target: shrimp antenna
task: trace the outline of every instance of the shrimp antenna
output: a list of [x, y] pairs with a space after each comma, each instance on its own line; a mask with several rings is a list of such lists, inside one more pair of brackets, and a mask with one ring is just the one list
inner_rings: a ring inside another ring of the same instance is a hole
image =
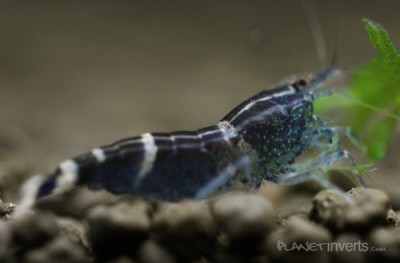
[[[334, 49], [332, 53], [332, 56], [328, 62], [328, 56], [326, 40], [323, 31], [320, 18], [319, 18], [315, 3], [313, 0], [302, 0], [303, 7], [305, 11], [310, 29], [311, 29], [312, 37], [316, 48], [317, 56], [322, 68], [331, 67], [336, 65], [337, 53], [338, 46], [340, 39], [342, 24], [342, 14], [338, 14], [339, 18], [338, 26], [334, 35]], [[342, 1], [339, 1], [339, 11], [343, 10], [342, 5]]]
[[312, 35], [313, 39], [315, 45], [318, 58], [322, 67], [322, 68], [326, 68], [328, 65], [327, 60], [328, 62], [327, 55], [327, 47], [320, 20], [318, 16], [318, 13], [316, 9], [314, 1], [310, 0], [302, 0], [303, 8], [304, 8]]
[[343, 2], [340, 0], [341, 1], [337, 1], [339, 6], [339, 14], [337, 14], [339, 21], [338, 20], [338, 25], [336, 28], [334, 35], [334, 43], [332, 55], [330, 63], [330, 67], [331, 66], [337, 65], [337, 52], [339, 48], [339, 45], [342, 33], [343, 19]]

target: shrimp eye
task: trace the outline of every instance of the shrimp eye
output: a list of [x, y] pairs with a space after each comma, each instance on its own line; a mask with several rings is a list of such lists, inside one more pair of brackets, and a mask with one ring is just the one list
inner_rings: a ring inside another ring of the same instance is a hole
[[299, 79], [293, 82], [292, 85], [296, 90], [297, 91], [301, 91], [308, 83], [306, 79], [301, 79], [303, 78]]

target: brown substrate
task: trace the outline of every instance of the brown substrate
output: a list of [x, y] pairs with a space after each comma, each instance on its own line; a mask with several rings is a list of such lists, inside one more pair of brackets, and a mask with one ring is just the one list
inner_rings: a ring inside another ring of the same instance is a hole
[[[89, 191], [78, 193], [79, 198], [67, 198], [65, 202], [54, 199], [40, 205], [34, 212], [26, 211], [15, 218], [9, 215], [13, 209], [13, 205], [1, 203], [0, 240], [0, 262], [116, 262], [141, 262], [145, 263], [170, 262], [345, 262], [397, 262], [400, 258], [400, 229], [397, 225], [397, 217], [390, 205], [390, 200], [387, 194], [375, 189], [356, 188], [348, 192], [350, 204], [339, 195], [329, 190], [321, 191], [311, 199], [293, 196], [281, 204], [273, 205], [263, 196], [251, 193], [232, 192], [207, 201], [199, 202], [187, 200], [180, 203], [154, 203], [131, 197], [116, 198], [100, 191], [100, 202], [77, 202], [91, 195]], [[51, 207], [58, 202], [58, 210], [63, 216], [56, 215], [42, 209]]]

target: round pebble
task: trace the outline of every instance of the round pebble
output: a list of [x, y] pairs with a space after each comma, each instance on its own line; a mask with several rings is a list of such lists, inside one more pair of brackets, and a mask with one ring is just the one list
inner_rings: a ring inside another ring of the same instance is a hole
[[367, 238], [370, 250], [368, 255], [370, 262], [399, 262], [400, 256], [400, 230], [398, 227], [394, 229], [392, 228], [385, 228], [381, 227], [374, 230], [369, 234]]
[[138, 251], [138, 258], [141, 263], [172, 263], [176, 262], [172, 255], [164, 248], [156, 242], [152, 240], [148, 240], [141, 245]]
[[325, 190], [318, 193], [313, 199], [313, 205], [309, 215], [310, 219], [330, 229], [334, 234], [342, 231], [346, 231], [362, 233], [367, 231], [375, 226], [389, 224], [395, 222], [394, 215], [390, 213], [390, 199], [385, 193], [379, 190], [363, 188], [355, 188], [346, 193], [350, 199], [351, 203], [340, 194], [331, 190]]
[[247, 193], [230, 193], [216, 199], [212, 204], [212, 211], [219, 230], [218, 241], [218, 250], [216, 255], [223, 258], [228, 259], [233, 257], [237, 260], [241, 260], [258, 256], [264, 253], [263, 241], [267, 233], [271, 232], [276, 225], [277, 220], [277, 216], [270, 202], [264, 197], [260, 195]]
[[361, 188], [355, 188], [348, 192], [348, 195], [355, 201], [346, 208], [345, 219], [346, 224], [345, 229], [351, 231], [364, 232], [374, 227], [374, 226], [383, 225], [387, 223], [387, 219], [390, 208], [390, 199], [387, 194], [379, 190], [375, 189]]
[[13, 242], [18, 246], [20, 250], [28, 249], [41, 246], [56, 236], [59, 232], [59, 228], [56, 221], [55, 216], [49, 213], [42, 212], [38, 212], [35, 214], [26, 214], [10, 222], [12, 227]]
[[272, 206], [269, 201], [260, 195], [244, 193], [235, 193], [226, 195], [216, 200], [212, 204], [211, 209], [219, 229], [229, 240], [229, 242], [235, 242], [239, 240], [244, 240], [248, 241], [253, 239], [258, 240], [263, 237], [276, 226], [277, 216]]
[[336, 237], [334, 241], [330, 243], [331, 259], [332, 262], [349, 263], [361, 263], [366, 261], [367, 257], [368, 248], [368, 244], [360, 235], [353, 233], [343, 233]]
[[266, 247], [269, 255], [274, 261], [293, 262], [329, 262], [329, 253], [324, 249], [323, 244], [332, 241], [332, 236], [328, 230], [310, 221], [305, 216], [292, 216], [283, 223], [282, 226], [268, 236], [266, 240]]
[[309, 217], [314, 221], [320, 224], [329, 229], [333, 232], [338, 232], [342, 230], [345, 225], [345, 221], [344, 216], [347, 205], [346, 200], [340, 194], [335, 191], [331, 190], [324, 190], [318, 193], [312, 200], [312, 207], [309, 213]]
[[33, 250], [29, 251], [23, 258], [23, 262], [28, 263], [46, 263], [50, 262], [65, 263], [80, 263], [89, 262], [89, 258], [83, 248], [72, 243], [66, 238], [61, 237], [53, 240], [44, 246], [40, 248]]
[[136, 250], [140, 243], [144, 241], [148, 237], [151, 224], [149, 216], [149, 205], [145, 202], [139, 199], [132, 202], [119, 202], [113, 205], [106, 206], [104, 205], [100, 205], [93, 208], [88, 212], [89, 235], [88, 237], [94, 254], [98, 259], [107, 260], [123, 255], [131, 255], [135, 254]]
[[[52, 211], [58, 215], [68, 217], [72, 217], [78, 219], [84, 219], [88, 211], [93, 207], [100, 205], [105, 205], [115, 203], [119, 197], [105, 190], [93, 191], [87, 188], [83, 187], [83, 188], [76, 189], [57, 195], [50, 196], [40, 201], [36, 204], [36, 208], [44, 210], [48, 210]], [[63, 205], [59, 206], [61, 202]]]
[[213, 246], [216, 228], [207, 202], [200, 202], [187, 200], [180, 203], [163, 203], [155, 213], [153, 219], [153, 231], [158, 242], [169, 249], [174, 254], [187, 260], [194, 260], [200, 257], [204, 254]]
[[57, 222], [59, 226], [60, 230], [60, 235], [65, 237], [67, 239], [72, 243], [82, 247], [87, 251], [90, 251], [90, 248], [89, 243], [87, 239], [87, 232], [85, 227], [82, 222], [69, 218], [58, 218]]

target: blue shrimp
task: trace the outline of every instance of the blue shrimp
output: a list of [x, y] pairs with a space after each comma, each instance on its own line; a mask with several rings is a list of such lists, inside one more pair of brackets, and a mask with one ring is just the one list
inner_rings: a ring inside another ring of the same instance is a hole
[[[240, 104], [229, 113], [216, 125], [194, 131], [183, 131], [168, 133], [147, 133], [140, 136], [125, 139], [93, 150], [62, 162], [58, 167], [47, 179], [35, 178], [27, 184], [25, 196], [33, 200], [53, 194], [60, 193], [79, 185], [85, 185], [92, 189], [105, 189], [116, 194], [128, 194], [168, 201], [177, 201], [187, 198], [204, 199], [218, 192], [229, 190], [242, 186], [257, 188], [266, 180], [282, 185], [290, 185], [314, 179], [324, 187], [340, 191], [340, 189], [328, 180], [323, 172], [342, 159], [347, 159], [350, 165], [355, 165], [350, 153], [342, 148], [340, 141], [340, 134], [356, 140], [348, 127], [328, 127], [313, 111], [313, 102], [320, 97], [329, 95], [331, 89], [322, 89], [330, 80], [334, 80], [341, 71], [331, 68], [318, 73], [308, 79], [300, 79], [290, 82], [286, 82], [273, 89], [264, 90]], [[319, 155], [309, 160], [295, 163], [296, 159], [311, 147], [319, 148]], [[362, 179], [355, 176], [362, 185]]]

